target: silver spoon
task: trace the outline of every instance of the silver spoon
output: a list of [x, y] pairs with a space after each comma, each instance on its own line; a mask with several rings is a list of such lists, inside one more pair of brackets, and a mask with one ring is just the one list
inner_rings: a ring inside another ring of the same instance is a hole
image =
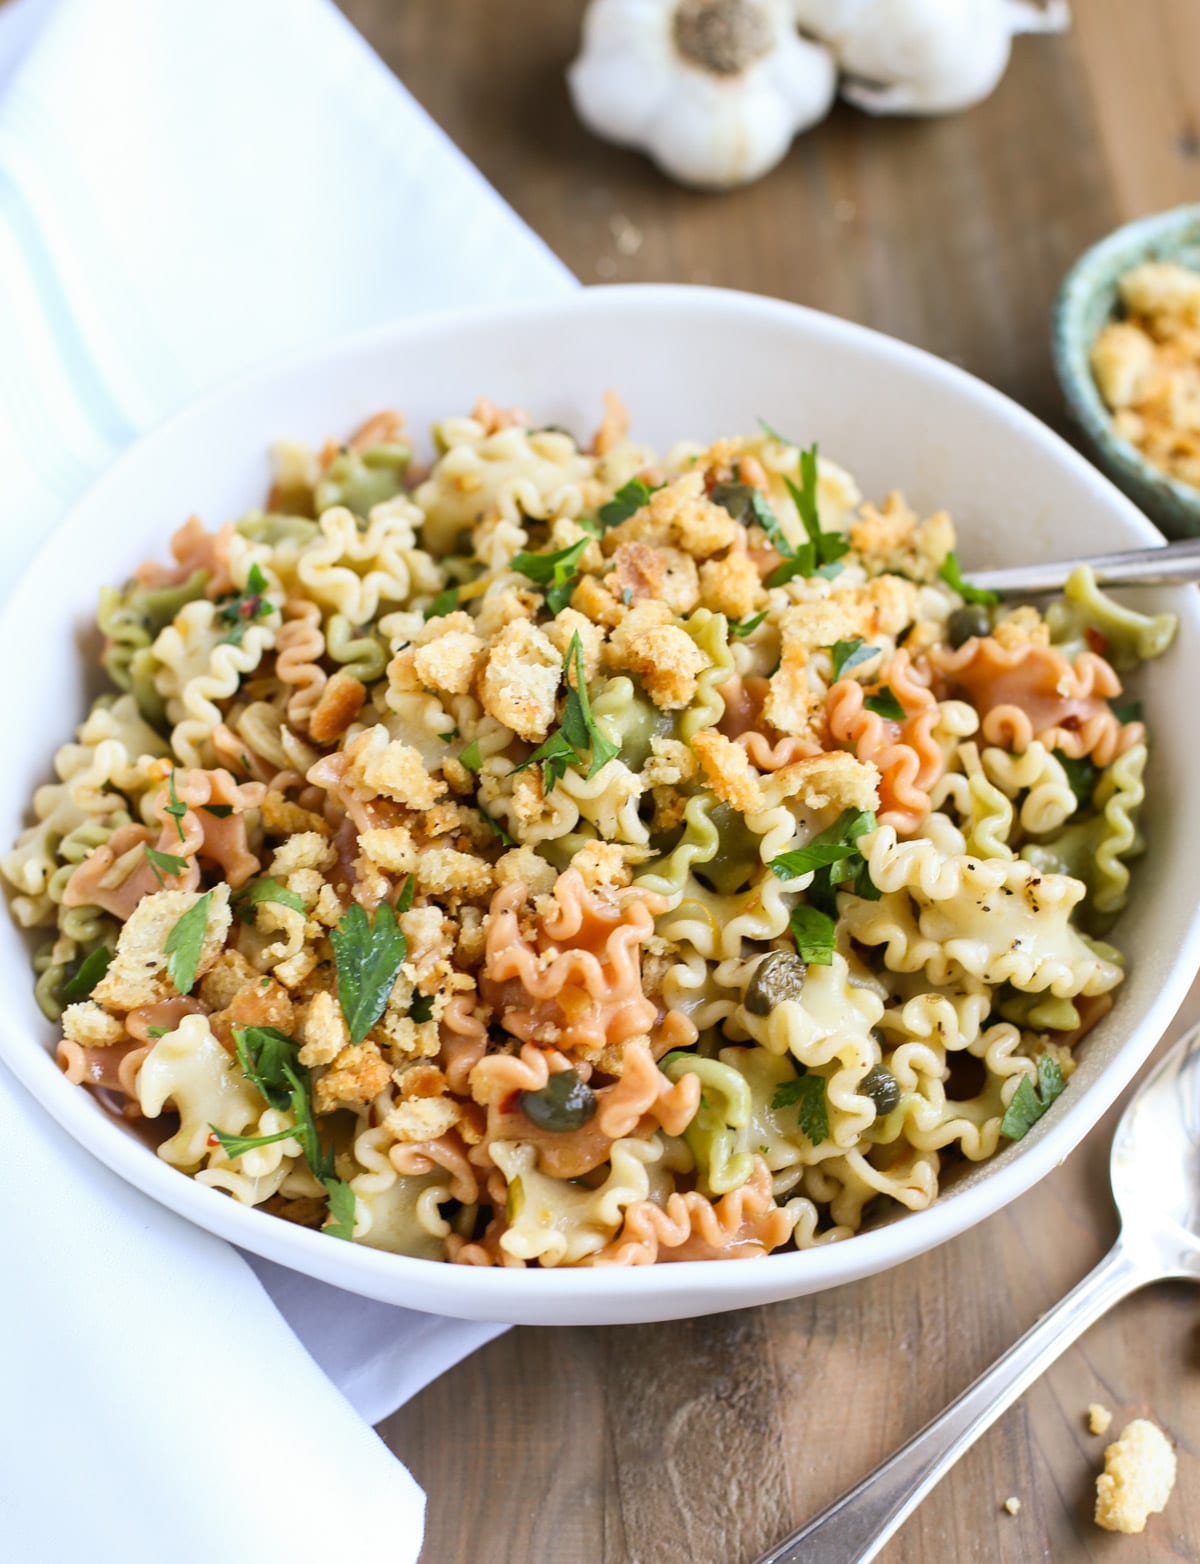
[[1120, 1120], [1111, 1151], [1110, 1178], [1121, 1221], [1119, 1237], [1108, 1255], [1058, 1304], [1033, 1325], [1019, 1341], [912, 1440], [823, 1512], [762, 1556], [756, 1564], [868, 1564], [951, 1466], [1084, 1330], [1128, 1294], [1152, 1282], [1170, 1278], [1200, 1279], [1200, 1029], [1197, 1025], [1176, 1044], [1137, 1091]]
[[1164, 545], [1087, 557], [968, 572], [968, 581], [975, 587], [995, 591], [1003, 595], [1033, 595], [1056, 591], [1062, 588], [1071, 572], [1080, 565], [1090, 566], [1100, 586], [1159, 585], [1181, 584], [1200, 581], [1200, 539], [1185, 539]]

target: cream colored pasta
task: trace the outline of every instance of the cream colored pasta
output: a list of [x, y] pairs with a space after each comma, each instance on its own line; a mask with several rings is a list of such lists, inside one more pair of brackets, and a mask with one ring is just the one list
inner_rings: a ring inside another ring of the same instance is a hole
[[384, 413], [320, 453], [281, 443], [265, 508], [210, 531], [191, 520], [171, 540], [172, 564], [146, 563], [102, 597], [103, 664], [117, 688], [97, 701], [33, 798], [30, 824], [0, 863], [18, 922], [39, 933], [34, 985], [69, 1077], [157, 1135], [159, 1156], [220, 1195], [342, 1238], [421, 1259], [524, 1268], [738, 1258], [844, 1240], [887, 1209], [927, 1207], [955, 1164], [991, 1158], [1053, 1106], [1083, 1035], [1114, 1001], [1124, 970], [1106, 935], [1129, 895], [1152, 752], [1140, 714], [1123, 709], [1118, 672], [1167, 648], [1173, 624], [1116, 606], [1083, 577], [1047, 612], [985, 606], [960, 589], [950, 518], [917, 516], [897, 494], [866, 503], [848, 472], [768, 432], [654, 453], [627, 440], [612, 412], [592, 446], [484, 401], [436, 426], [432, 463], [414, 466], [399, 414]]

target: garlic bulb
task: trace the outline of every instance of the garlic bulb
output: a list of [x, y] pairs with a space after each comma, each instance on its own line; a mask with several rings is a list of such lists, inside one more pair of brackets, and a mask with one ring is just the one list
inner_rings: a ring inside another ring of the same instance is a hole
[[571, 93], [579, 117], [598, 135], [648, 152], [665, 172], [684, 183], [704, 187], [728, 187], [758, 178], [782, 159], [795, 135], [826, 115], [835, 94], [836, 70], [828, 50], [797, 35], [790, 0], [593, 0], [585, 17], [582, 50], [567, 74]]
[[940, 114], [959, 110], [984, 99], [995, 89], [1008, 64], [1012, 36], [1018, 33], [1062, 31], [1070, 24], [1069, 0], [1050, 0], [1044, 9], [1029, 0], [794, 0], [794, 14], [800, 26], [831, 47], [841, 70], [854, 80], [842, 82], [842, 95], [862, 109], [878, 114]]

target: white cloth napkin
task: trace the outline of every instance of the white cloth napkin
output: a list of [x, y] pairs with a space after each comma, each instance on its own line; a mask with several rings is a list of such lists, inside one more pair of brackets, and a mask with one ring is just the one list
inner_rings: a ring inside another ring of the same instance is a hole
[[[125, 443], [194, 395], [260, 358], [418, 310], [542, 295], [574, 281], [448, 142], [327, 0], [14, 0], [0, 9], [0, 580], [6, 586], [72, 500]], [[348, 1549], [397, 1564], [417, 1558], [424, 1496], [368, 1427], [497, 1330], [371, 1303], [242, 1255], [148, 1201], [78, 1149], [0, 1068], [0, 1157], [9, 1191], [0, 1220], [5, 1282], [0, 1294], [0, 1553], [26, 1564], [77, 1557], [101, 1564], [169, 1558], [176, 1564], [271, 1557], [326, 1563]]]

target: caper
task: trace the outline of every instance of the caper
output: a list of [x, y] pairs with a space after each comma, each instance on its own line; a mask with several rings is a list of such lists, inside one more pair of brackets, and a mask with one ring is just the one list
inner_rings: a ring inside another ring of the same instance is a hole
[[857, 1088], [859, 1093], [872, 1099], [879, 1117], [884, 1117], [899, 1105], [901, 1098], [901, 1089], [893, 1073], [884, 1064], [876, 1064], [868, 1072]]
[[758, 963], [746, 989], [743, 1003], [746, 1010], [755, 1015], [765, 1016], [782, 1002], [799, 999], [808, 967], [796, 953], [776, 950], [769, 953]]
[[537, 1091], [520, 1093], [521, 1107], [527, 1118], [538, 1128], [555, 1133], [566, 1133], [580, 1128], [593, 1117], [597, 1109], [596, 1095], [578, 1076], [573, 1069], [551, 1074], [545, 1087]]
[[953, 647], [958, 648], [971, 638], [987, 636], [990, 632], [991, 622], [987, 607], [981, 604], [964, 604], [951, 614], [947, 623], [947, 638]]

